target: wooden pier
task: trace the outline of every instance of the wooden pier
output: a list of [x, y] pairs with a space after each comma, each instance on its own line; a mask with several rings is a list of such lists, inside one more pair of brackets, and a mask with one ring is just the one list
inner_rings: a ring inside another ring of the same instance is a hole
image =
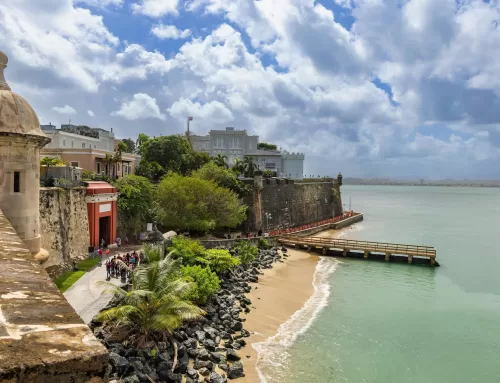
[[314, 237], [286, 236], [281, 236], [276, 239], [280, 244], [300, 249], [315, 250], [321, 250], [323, 255], [335, 255], [354, 258], [359, 258], [401, 262], [424, 264], [429, 264], [432, 266], [440, 266], [436, 260], [436, 251], [435, 247], [388, 243], [328, 238]]

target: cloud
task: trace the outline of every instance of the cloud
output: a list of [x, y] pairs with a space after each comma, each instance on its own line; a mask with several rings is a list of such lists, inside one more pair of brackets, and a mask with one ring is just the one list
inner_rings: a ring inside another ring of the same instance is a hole
[[172, 104], [168, 111], [173, 117], [179, 120], [184, 120], [191, 115], [197, 122], [199, 120], [201, 124], [208, 122], [222, 123], [230, 121], [234, 118], [231, 111], [222, 103], [218, 101], [213, 101], [203, 104], [182, 98]]
[[151, 29], [151, 33], [160, 39], [185, 39], [191, 35], [191, 31], [189, 29], [181, 30], [176, 27], [177, 26], [171, 25], [166, 25], [158, 24]]
[[76, 114], [77, 112], [74, 108], [68, 105], [64, 105], [63, 107], [59, 107], [55, 106], [51, 109], [58, 113], [63, 114]]
[[131, 8], [133, 12], [144, 15], [154, 18], [159, 18], [169, 14], [178, 15], [179, 0], [140, 0], [140, 2], [131, 4]]
[[[10, 58], [6, 76], [12, 88], [27, 98], [44, 122], [66, 122], [67, 118], [52, 108], [69, 104], [76, 111], [97, 111], [100, 126], [113, 129], [122, 137], [135, 137], [139, 131], [152, 135], [184, 132], [186, 116], [194, 116], [193, 128], [200, 134], [229, 124], [289, 150], [306, 153], [306, 171], [321, 174], [342, 172], [351, 176], [383, 176], [412, 174], [419, 176], [500, 176], [500, 36], [496, 22], [500, 17], [499, 1], [456, 0], [336, 0], [332, 2], [276, 0], [207, 0], [167, 1], [133, 0], [129, 2], [106, 1], [107, 10], [98, 9], [96, 1], [50, 0], [19, 0], [0, 7], [0, 45]], [[139, 26], [125, 33], [110, 22], [116, 13], [123, 24]], [[94, 123], [88, 113], [77, 114], [81, 124]], [[149, 119], [138, 128], [138, 119]]]
[[124, 0], [76, 0], [75, 2], [98, 8], [104, 8], [112, 6], [117, 7], [119, 7], [123, 5]]
[[94, 117], [95, 115], [93, 111], [92, 110], [88, 110], [87, 112], [90, 117]]
[[119, 110], [112, 112], [112, 116], [119, 116], [124, 118], [128, 120], [147, 119], [154, 119], [165, 120], [165, 116], [161, 113], [158, 105], [156, 99], [144, 93], [137, 93], [133, 95], [132, 99], [123, 101]]

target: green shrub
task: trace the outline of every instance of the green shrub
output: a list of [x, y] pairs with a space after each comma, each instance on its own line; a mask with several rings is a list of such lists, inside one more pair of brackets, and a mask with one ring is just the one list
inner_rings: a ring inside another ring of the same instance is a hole
[[221, 273], [236, 266], [240, 264], [239, 259], [234, 257], [230, 254], [228, 250], [218, 249], [211, 249], [206, 251], [204, 259], [205, 258], [208, 262], [209, 267], [217, 273]]
[[176, 236], [172, 238], [172, 245], [168, 249], [168, 251], [175, 251], [174, 256], [182, 258], [184, 265], [207, 264], [203, 257], [206, 250], [198, 241], [187, 238], [183, 236]]
[[183, 236], [177, 236], [172, 239], [172, 245], [168, 249], [169, 252], [174, 251], [174, 256], [182, 258], [182, 260], [184, 265], [199, 265], [205, 267], [210, 267], [212, 271], [219, 273], [223, 272], [240, 264], [239, 259], [232, 256], [228, 250], [220, 250], [216, 249], [206, 250], [198, 241], [187, 238]]
[[254, 261], [258, 253], [258, 247], [253, 245], [250, 241], [242, 240], [237, 242], [234, 249], [237, 253], [237, 255], [240, 260], [241, 264], [246, 265]]
[[259, 248], [264, 249], [268, 249], [270, 247], [269, 244], [268, 240], [263, 238], [260, 238], [259, 241]]
[[195, 286], [184, 298], [198, 304], [205, 304], [210, 296], [218, 290], [220, 285], [220, 281], [216, 273], [211, 271], [210, 267], [204, 267], [197, 265], [195, 266], [184, 266], [181, 268], [182, 276], [186, 281], [195, 283]]

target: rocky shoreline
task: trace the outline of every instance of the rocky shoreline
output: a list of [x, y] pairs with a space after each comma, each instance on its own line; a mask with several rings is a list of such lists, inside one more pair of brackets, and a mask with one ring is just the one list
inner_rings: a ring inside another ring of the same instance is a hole
[[[244, 328], [245, 318], [240, 317], [242, 313], [249, 313], [252, 308], [252, 303], [246, 296], [252, 289], [251, 283], [257, 283], [262, 269], [271, 269], [275, 262], [283, 262], [283, 258], [288, 256], [284, 247], [279, 253], [278, 248], [274, 247], [269, 250], [259, 250], [256, 258], [248, 267], [240, 266], [219, 276], [221, 283], [219, 291], [211, 296], [207, 304], [201, 307], [206, 311], [206, 316], [201, 320], [184, 324], [181, 328], [175, 330], [169, 340], [158, 343], [156, 349], [138, 349], [127, 347], [127, 342], [119, 343], [113, 342], [108, 331], [93, 319], [91, 326], [96, 336], [110, 351], [110, 363], [108, 367], [109, 382], [138, 383], [192, 383], [196, 382], [223, 383], [230, 379], [236, 379], [244, 376], [244, 369], [238, 351], [247, 345], [245, 339], [251, 335]], [[116, 300], [112, 300], [104, 310], [119, 304]]]

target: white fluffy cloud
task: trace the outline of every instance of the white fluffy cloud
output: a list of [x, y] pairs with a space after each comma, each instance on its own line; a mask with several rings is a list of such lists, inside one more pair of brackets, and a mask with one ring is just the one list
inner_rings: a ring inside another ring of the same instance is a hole
[[94, 117], [95, 115], [93, 111], [92, 110], [88, 110], [87, 113], [90, 117]]
[[[329, 3], [310, 0], [189, 0], [182, 3], [176, 0], [132, 0], [130, 7], [118, 0], [107, 0], [106, 5], [131, 25], [139, 22], [143, 35], [127, 34], [127, 38], [112, 33], [106, 24], [108, 13], [93, 0], [52, 0], [45, 2], [34, 0], [19, 0], [6, 6], [0, 2], [0, 45], [11, 59], [6, 75], [12, 87], [26, 96], [44, 120], [55, 121], [62, 116], [52, 106], [71, 104], [75, 111], [73, 119], [89, 125], [94, 122], [88, 110], [97, 111], [101, 128], [112, 128], [120, 136], [135, 136], [141, 131], [153, 135], [183, 132], [187, 115], [194, 117], [193, 129], [199, 134], [229, 124], [249, 131], [290, 150], [306, 152], [306, 168], [323, 174], [341, 171], [353, 175], [414, 174], [418, 176], [500, 176], [500, 36], [496, 22], [500, 17], [499, 1], [456, 0], [334, 0], [343, 13], [331, 11]], [[352, 17], [352, 24], [343, 25], [344, 14]]]
[[112, 115], [122, 117], [128, 120], [149, 119], [147, 118], [154, 119], [165, 120], [165, 116], [160, 112], [160, 109], [155, 98], [148, 95], [144, 93], [137, 93], [129, 100], [124, 100], [121, 105], [119, 110], [112, 112]]
[[191, 31], [188, 29], [182, 30], [178, 29], [175, 25], [166, 25], [158, 24], [151, 29], [151, 33], [160, 39], [185, 39], [191, 35]]
[[79, 3], [91, 6], [93, 7], [104, 8], [112, 6], [119, 7], [123, 5], [124, 0], [76, 0], [75, 3]]
[[51, 109], [58, 113], [63, 114], [76, 114], [77, 112], [74, 108], [68, 105], [64, 105], [63, 107], [59, 107], [55, 106]]
[[141, 0], [139, 2], [132, 4], [131, 8], [134, 13], [142, 14], [154, 18], [158, 18], [168, 14], [177, 15], [178, 13], [179, 0]]

